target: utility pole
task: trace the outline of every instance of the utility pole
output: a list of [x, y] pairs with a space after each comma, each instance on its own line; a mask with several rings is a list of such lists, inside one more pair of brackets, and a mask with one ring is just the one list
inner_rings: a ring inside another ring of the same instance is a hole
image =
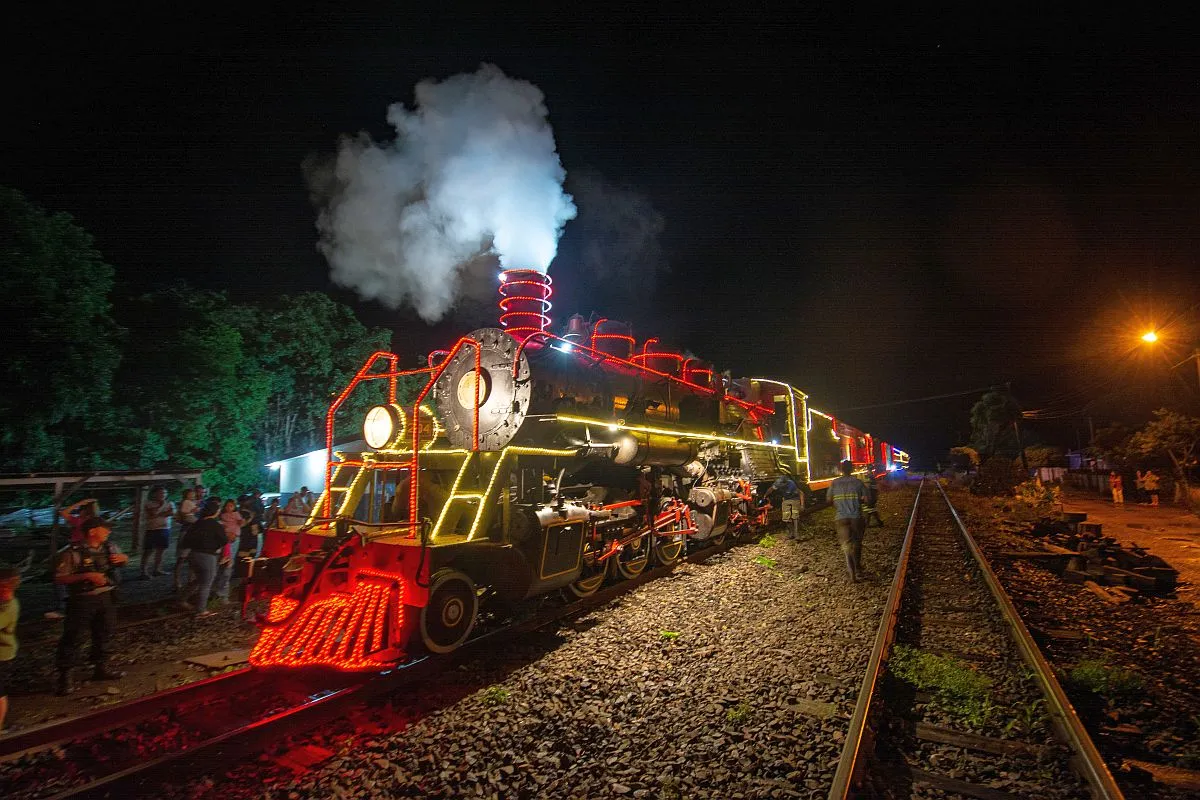
[[[1021, 438], [1018, 421], [1015, 417], [1012, 423], [1023, 469], [1027, 474], [1029, 469], [1026, 455]], [[1006, 391], [1011, 399], [1012, 396], [1011, 391], [1011, 382], [1005, 382]]]
[[1021, 460], [1023, 470], [1027, 472], [1029, 469], [1026, 455], [1021, 438], [1018, 422], [1015, 418], [1012, 423], [1016, 438]]

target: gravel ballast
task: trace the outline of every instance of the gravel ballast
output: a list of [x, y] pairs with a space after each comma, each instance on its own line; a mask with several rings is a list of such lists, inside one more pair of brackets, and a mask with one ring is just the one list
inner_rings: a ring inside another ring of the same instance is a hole
[[[1192, 601], [1143, 595], [1120, 606], [1109, 605], [1083, 587], [1069, 583], [1038, 562], [1002, 556], [1004, 552], [1038, 550], [1042, 545], [1038, 538], [1002, 528], [1004, 512], [999, 502], [957, 491], [952, 496], [970, 527], [1042, 650], [1059, 673], [1062, 685], [1127, 797], [1168, 800], [1196, 796], [1200, 765], [1200, 617]], [[1158, 765], [1166, 770], [1188, 770], [1189, 780], [1174, 784], [1156, 781], [1137, 762]], [[1118, 676], [1126, 686], [1097, 687], [1080, 682], [1078, 670], [1085, 668], [1094, 676]], [[1194, 587], [1182, 584], [1179, 593], [1194, 596]]]
[[281, 797], [742, 798], [825, 797], [836, 765], [893, 570], [913, 493], [886, 490], [879, 503], [889, 527], [869, 529], [864, 549], [866, 567], [877, 576], [857, 585], [848, 581], [832, 528], [830, 509], [809, 516], [796, 543], [777, 530], [761, 545], [743, 545], [700, 565], [687, 564], [588, 615], [482, 655], [422, 686], [281, 745], [276, 751], [184, 787], [166, 788], [163, 796]]

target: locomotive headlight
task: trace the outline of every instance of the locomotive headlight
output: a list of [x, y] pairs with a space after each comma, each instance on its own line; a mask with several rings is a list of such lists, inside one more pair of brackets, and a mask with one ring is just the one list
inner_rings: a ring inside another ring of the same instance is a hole
[[406, 432], [406, 417], [403, 410], [395, 404], [386, 404], [372, 407], [367, 413], [363, 426], [363, 437], [368, 447], [376, 450], [395, 447]]
[[456, 394], [458, 403], [464, 408], [470, 409], [477, 405], [481, 407], [485, 404], [490, 393], [491, 385], [490, 373], [483, 369], [479, 374], [478, 390], [476, 390], [476, 374], [473, 370], [463, 374], [457, 383]]

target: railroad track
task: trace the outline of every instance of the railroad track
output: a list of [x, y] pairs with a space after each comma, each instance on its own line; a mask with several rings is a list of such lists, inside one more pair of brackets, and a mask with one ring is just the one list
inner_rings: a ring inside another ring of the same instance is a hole
[[938, 483], [923, 482], [918, 490], [890, 592], [831, 789], [829, 800], [856, 798], [965, 797], [993, 800], [1024, 798], [1086, 798], [1120, 800], [1122, 794], [1060, 686], [982, 554]]
[[[155, 787], [167, 781], [177, 785], [219, 763], [232, 763], [282, 740], [347, 714], [351, 709], [428, 678], [454, 664], [472, 658], [511, 638], [585, 613], [606, 604], [648, 582], [666, 576], [682, 563], [701, 563], [737, 545], [732, 541], [692, 553], [673, 565], [650, 567], [637, 577], [610, 585], [581, 600], [534, 610], [524, 618], [483, 631], [448, 656], [421, 658], [380, 674], [322, 673], [308, 675], [241, 669], [65, 721], [48, 724], [0, 739], [0, 770], [10, 763], [17, 766], [15, 779], [0, 771], [0, 783], [5, 783], [5, 795], [43, 798], [132, 797], [154, 794]], [[48, 750], [64, 752], [67, 758], [51, 758], [39, 774], [38, 755]], [[152, 752], [138, 748], [137, 741], [154, 742]], [[63, 776], [64, 762], [77, 769]]]

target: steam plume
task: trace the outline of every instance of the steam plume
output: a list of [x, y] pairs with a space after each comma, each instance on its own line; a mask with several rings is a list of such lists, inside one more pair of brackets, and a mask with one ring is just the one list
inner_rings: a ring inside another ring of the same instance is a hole
[[541, 91], [529, 82], [509, 78], [496, 66], [484, 63], [474, 74], [460, 74], [440, 82], [428, 79], [416, 85], [414, 110], [397, 103], [388, 108], [387, 121], [397, 130], [394, 142], [377, 143], [365, 134], [342, 138], [336, 158], [305, 167], [318, 210], [319, 249], [328, 260], [334, 281], [393, 308], [410, 302], [424, 319], [435, 322], [454, 305], [465, 264], [485, 253], [494, 252], [502, 267], [547, 269], [554, 257], [563, 225], [577, 214], [571, 197], [562, 191], [564, 176]]

